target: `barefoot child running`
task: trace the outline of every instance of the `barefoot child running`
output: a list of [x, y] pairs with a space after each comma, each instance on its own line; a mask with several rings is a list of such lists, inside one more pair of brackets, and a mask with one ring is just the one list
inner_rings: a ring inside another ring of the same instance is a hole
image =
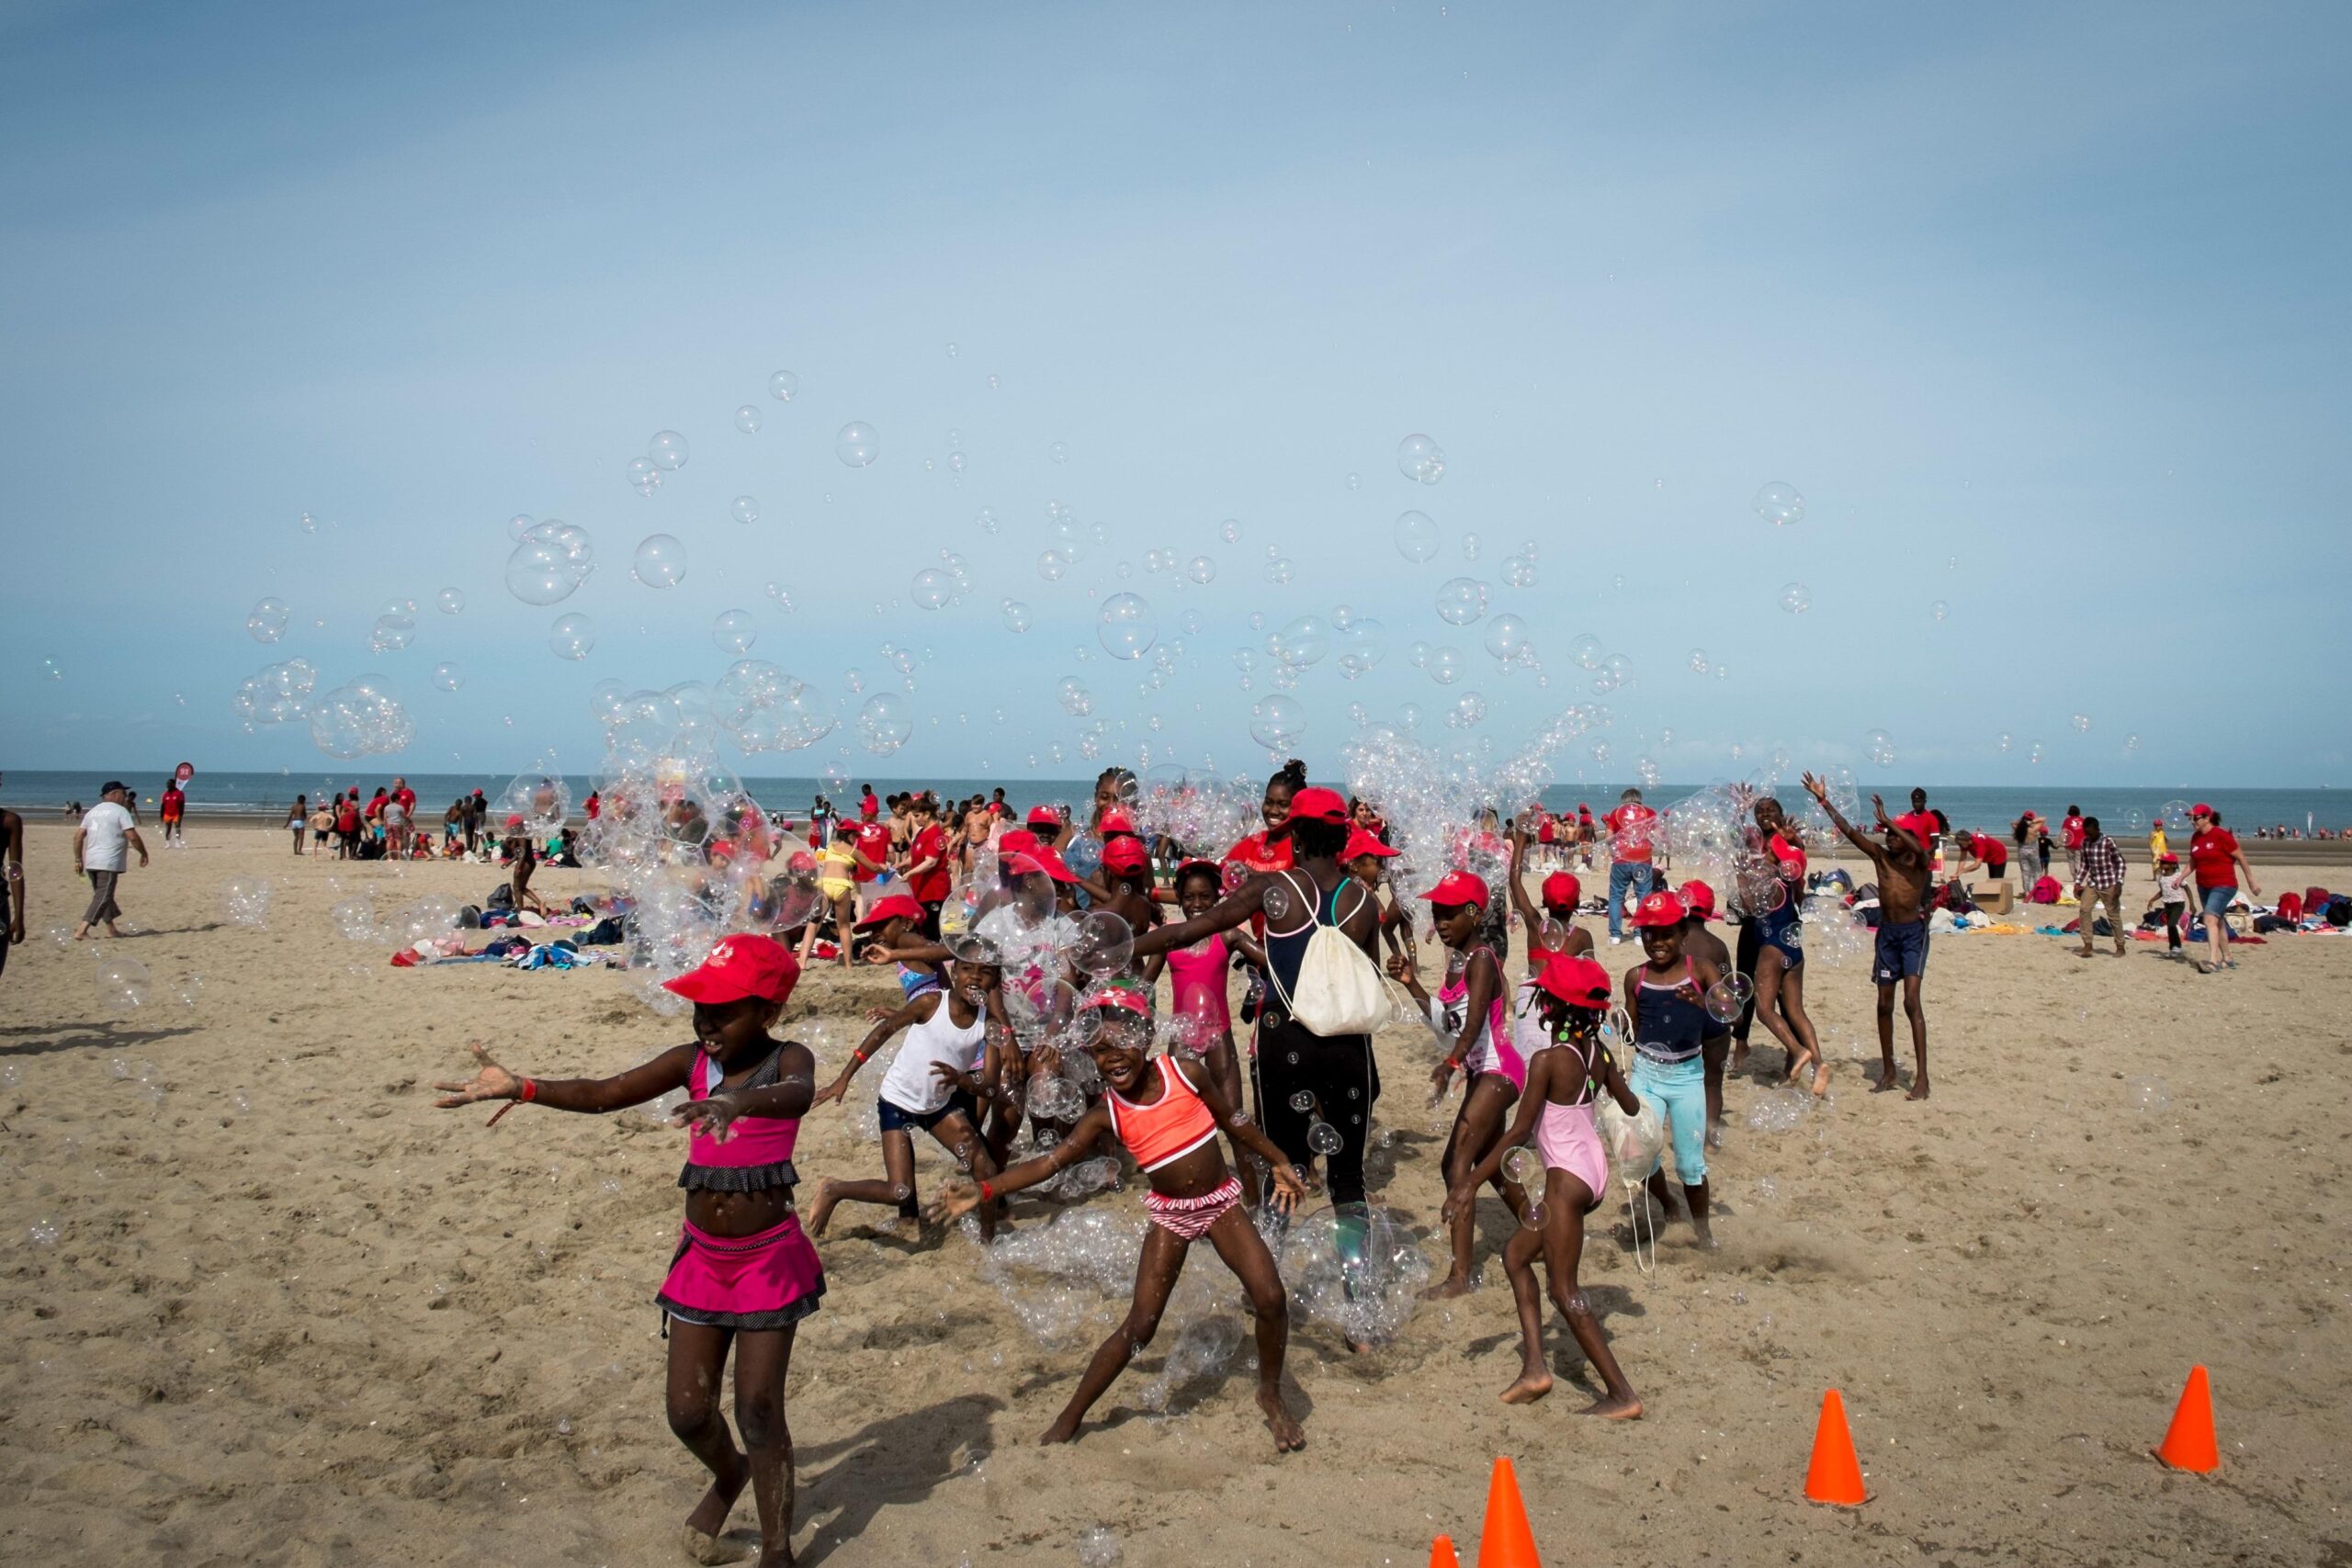
[[[794, 1145], [812, 1093], [814, 1061], [807, 1047], [769, 1035], [799, 975], [789, 951], [764, 935], [734, 935], [717, 943], [701, 967], [663, 984], [694, 1003], [695, 1043], [674, 1047], [627, 1073], [603, 1079], [532, 1079], [499, 1066], [479, 1043], [472, 1048], [481, 1068], [469, 1081], [435, 1086], [453, 1092], [435, 1102], [441, 1109], [503, 1100], [492, 1125], [518, 1102], [595, 1114], [641, 1104], [684, 1087], [692, 1097], [672, 1120], [694, 1128], [679, 1185], [687, 1191], [682, 1239], [656, 1303], [664, 1311], [668, 1346], [667, 1405], [670, 1427], [713, 1473], [713, 1484], [685, 1521], [684, 1548], [697, 1562], [718, 1562], [730, 1555], [720, 1540], [729, 1513], [748, 1481], [755, 1494], [762, 1534], [761, 1568], [788, 1568], [795, 1490], [785, 1390], [797, 1322], [816, 1311], [825, 1288], [822, 1268], [793, 1210]], [[739, 1450], [717, 1404], [729, 1347], [733, 1349]]]
[[1927, 1026], [1921, 993], [1928, 944], [1927, 900], [1930, 872], [1928, 843], [1935, 832], [1934, 819], [1910, 816], [1890, 822], [1879, 795], [1871, 797], [1883, 840], [1872, 840], [1848, 822], [1827, 798], [1826, 784], [1809, 773], [1801, 780], [1843, 836], [1873, 862], [1879, 884], [1881, 909], [1872, 971], [1877, 988], [1877, 1025], [1882, 1052], [1882, 1075], [1872, 1092], [1885, 1092], [1900, 1086], [1893, 1044], [1893, 1018], [1895, 991], [1899, 984], [1915, 1050], [1915, 1077], [1905, 1099], [1918, 1101], [1929, 1097]]
[[1608, 1182], [1608, 1162], [1594, 1120], [1594, 1084], [1603, 1085], [1623, 1111], [1634, 1115], [1640, 1106], [1598, 1034], [1612, 992], [1606, 971], [1590, 958], [1555, 956], [1539, 962], [1534, 1008], [1552, 1043], [1534, 1054], [1512, 1125], [1503, 1138], [1448, 1194], [1442, 1212], [1448, 1222], [1473, 1207], [1479, 1184], [1496, 1178], [1506, 1154], [1532, 1139], [1546, 1172], [1544, 1197], [1531, 1213], [1535, 1228], [1521, 1227], [1505, 1247], [1504, 1261], [1521, 1325], [1523, 1364], [1520, 1375], [1499, 1396], [1507, 1404], [1529, 1404], [1549, 1393], [1553, 1381], [1543, 1349], [1543, 1314], [1533, 1265], [1539, 1252], [1544, 1260], [1551, 1296], [1605, 1387], [1603, 1395], [1582, 1413], [1618, 1418], [1637, 1417], [1643, 1411], [1581, 1290], [1577, 1276], [1588, 1214], [1601, 1202]]
[[989, 1179], [950, 1185], [934, 1207], [947, 1218], [1050, 1179], [1066, 1167], [1092, 1156], [1098, 1138], [1115, 1134], [1137, 1161], [1149, 1186], [1144, 1201], [1151, 1222], [1144, 1242], [1130, 1313], [1095, 1353], [1066, 1408], [1040, 1440], [1048, 1444], [1073, 1440], [1087, 1411], [1152, 1337], [1193, 1241], [1205, 1237], [1243, 1283], [1256, 1322], [1260, 1404], [1280, 1452], [1304, 1447], [1304, 1433], [1283, 1403], [1280, 1387], [1287, 1337], [1287, 1294], [1270, 1252], [1241, 1204], [1239, 1185], [1227, 1167], [1216, 1138], [1220, 1131], [1269, 1162], [1274, 1207], [1287, 1212], [1303, 1193], [1286, 1157], [1255, 1125], [1232, 1110], [1216, 1086], [1188, 1072], [1177, 1055], [1147, 1056], [1151, 1033], [1148, 1001], [1137, 988], [1114, 983], [1091, 993], [1083, 1006], [1097, 1029], [1089, 1046], [1108, 1090], [1061, 1144]]
[[[808, 1215], [808, 1234], [823, 1235], [833, 1211], [842, 1201], [894, 1205], [903, 1220], [919, 1216], [912, 1131], [922, 1129], [976, 1176], [986, 1180], [998, 1169], [979, 1134], [980, 1101], [996, 1098], [1003, 1074], [1001, 1051], [1011, 1032], [997, 1007], [993, 965], [957, 959], [950, 967], [948, 987], [922, 991], [876, 1023], [831, 1083], [815, 1094], [810, 1107], [842, 1100], [857, 1072], [893, 1034], [908, 1030], [880, 1086], [876, 1104], [886, 1170], [883, 1180], [822, 1179]], [[1000, 1205], [983, 1206], [978, 1219], [983, 1241], [993, 1240]]]
[[[1660, 892], [1646, 895], [1636, 907], [1634, 921], [1648, 959], [1624, 975], [1624, 1005], [1633, 1022], [1635, 1053], [1630, 1088], [1642, 1100], [1656, 1103], [1671, 1134], [1674, 1159], [1699, 1245], [1713, 1248], [1705, 1157], [1707, 1121], [1702, 1058], [1704, 1039], [1713, 1026], [1702, 998], [1723, 976], [1715, 964], [1686, 954], [1682, 942], [1687, 913], [1676, 894]], [[1648, 1193], [1669, 1213], [1671, 1208], [1662, 1162], [1647, 1175]]]

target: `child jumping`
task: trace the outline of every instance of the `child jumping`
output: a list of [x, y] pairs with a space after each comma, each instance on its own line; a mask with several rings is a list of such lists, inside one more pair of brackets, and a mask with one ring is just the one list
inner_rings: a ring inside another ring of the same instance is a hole
[[1272, 1206], [1286, 1213], [1304, 1193], [1287, 1158], [1253, 1122], [1237, 1113], [1205, 1076], [1197, 1081], [1175, 1055], [1148, 1056], [1151, 1032], [1148, 1002], [1137, 988], [1114, 984], [1091, 992], [1083, 1005], [1097, 1029], [1087, 1048], [1101, 1071], [1108, 1091], [1056, 1148], [977, 1183], [951, 1183], [933, 1209], [950, 1218], [1055, 1178], [1065, 1167], [1092, 1156], [1099, 1139], [1111, 1134], [1125, 1145], [1149, 1183], [1144, 1203], [1151, 1222], [1144, 1242], [1130, 1313], [1095, 1353], [1069, 1404], [1040, 1440], [1048, 1444], [1074, 1440], [1085, 1413], [1153, 1337], [1193, 1241], [1205, 1237], [1244, 1285], [1256, 1323], [1259, 1382], [1257, 1398], [1280, 1452], [1304, 1448], [1304, 1432], [1283, 1402], [1280, 1386], [1287, 1339], [1287, 1297], [1272, 1255], [1241, 1204], [1240, 1185], [1228, 1169], [1216, 1139], [1220, 1131], [1269, 1163]]
[[[645, 1103], [683, 1087], [692, 1097], [671, 1120], [694, 1128], [679, 1185], [687, 1190], [682, 1238], [657, 1301], [668, 1337], [667, 1411], [672, 1430], [713, 1473], [713, 1484], [684, 1522], [684, 1549], [697, 1562], [723, 1562], [730, 1554], [721, 1540], [729, 1513], [748, 1482], [754, 1491], [762, 1532], [761, 1568], [788, 1568], [795, 1491], [785, 1390], [797, 1323], [817, 1310], [825, 1287], [822, 1267], [793, 1209], [794, 1146], [813, 1091], [814, 1057], [804, 1045], [770, 1036], [799, 975], [799, 965], [786, 947], [763, 935], [734, 935], [718, 942], [701, 966], [663, 985], [694, 1003], [695, 1043], [673, 1047], [627, 1073], [601, 1079], [533, 1079], [499, 1066], [481, 1043], [471, 1046], [480, 1069], [468, 1082], [438, 1082], [440, 1109], [505, 1100], [491, 1125], [519, 1103], [597, 1114]], [[730, 1345], [735, 1354], [735, 1412], [744, 1450], [739, 1450], [717, 1404]]]
[[1543, 1351], [1541, 1303], [1532, 1264], [1540, 1251], [1545, 1263], [1552, 1299], [1563, 1313], [1579, 1347], [1604, 1383], [1605, 1393], [1582, 1413], [1621, 1419], [1637, 1417], [1643, 1411], [1579, 1286], [1578, 1273], [1587, 1215], [1601, 1203], [1609, 1175], [1607, 1157], [1594, 1122], [1594, 1083], [1604, 1086], [1622, 1111], [1634, 1115], [1640, 1105], [1597, 1034], [1612, 993], [1606, 971], [1590, 958], [1556, 955], [1539, 962], [1534, 1006], [1552, 1043], [1535, 1053], [1511, 1128], [1449, 1194], [1442, 1213], [1450, 1222], [1471, 1210], [1480, 1183], [1494, 1179], [1507, 1153], [1532, 1139], [1547, 1172], [1544, 1198], [1532, 1215], [1537, 1224], [1518, 1230], [1505, 1248], [1504, 1260], [1522, 1330], [1522, 1370], [1499, 1397], [1507, 1404], [1529, 1404], [1549, 1393], [1553, 1381]]

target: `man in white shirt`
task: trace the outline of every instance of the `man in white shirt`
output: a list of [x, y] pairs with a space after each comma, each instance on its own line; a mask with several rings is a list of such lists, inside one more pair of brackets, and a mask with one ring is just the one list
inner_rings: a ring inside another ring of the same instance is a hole
[[91, 902], [74, 934], [76, 941], [84, 939], [94, 924], [103, 923], [108, 936], [121, 935], [115, 923], [121, 912], [114, 897], [119, 877], [127, 868], [127, 850], [136, 848], [142, 869], [149, 864], [149, 852], [140, 836], [126, 803], [129, 789], [120, 781], [109, 781], [101, 789], [101, 802], [84, 816], [74, 834], [74, 853], [77, 863], [89, 874], [94, 889]]

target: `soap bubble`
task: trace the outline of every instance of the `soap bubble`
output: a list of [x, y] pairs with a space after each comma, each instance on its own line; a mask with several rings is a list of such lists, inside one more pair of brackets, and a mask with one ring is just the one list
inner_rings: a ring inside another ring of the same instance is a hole
[[1579, 668], [1589, 671], [1600, 669], [1605, 652], [1604, 646], [1597, 637], [1589, 633], [1581, 633], [1570, 641], [1569, 649], [1571, 659]]
[[632, 573], [638, 581], [650, 588], [664, 590], [675, 586], [686, 575], [687, 562], [685, 547], [676, 537], [666, 534], [654, 534], [639, 542], [633, 556]]
[[438, 608], [444, 614], [453, 615], [460, 614], [464, 608], [465, 597], [462, 592], [453, 587], [442, 589], [436, 595], [435, 602]]
[[1075, 1544], [1081, 1568], [1111, 1568], [1122, 1559], [1122, 1545], [1116, 1534], [1106, 1526], [1097, 1525], [1080, 1532]]
[[223, 883], [221, 890], [221, 907], [231, 922], [240, 926], [261, 927], [266, 925], [270, 897], [270, 887], [266, 880], [255, 877], [232, 877]]
[[1439, 646], [1430, 649], [1424, 669], [1432, 680], [1441, 685], [1451, 685], [1460, 679], [1465, 669], [1465, 660], [1460, 651], [1449, 646]]
[[2071, 715], [2070, 723], [2073, 728], [2079, 733], [2086, 733], [2091, 728], [2092, 722], [2089, 716], [2080, 713]]
[[1065, 464], [1069, 460], [1070, 450], [1067, 443], [1057, 441], [1050, 444], [1047, 449], [1048, 459], [1057, 464]]
[[779, 370], [772, 375], [768, 383], [770, 393], [776, 400], [787, 402], [793, 400], [798, 389], [799, 382], [796, 374], [787, 370]]
[[1468, 532], [1464, 535], [1460, 543], [1461, 553], [1465, 560], [1476, 561], [1480, 558], [1482, 547], [1482, 538], [1476, 532]]
[[1396, 523], [1393, 535], [1396, 549], [1408, 561], [1418, 564], [1429, 561], [1438, 553], [1441, 544], [1437, 524], [1425, 513], [1417, 510], [1409, 510], [1401, 513]]
[[1524, 621], [1515, 615], [1501, 614], [1493, 617], [1488, 623], [1484, 640], [1486, 649], [1491, 656], [1508, 665], [1524, 660], [1531, 650], [1528, 628]]
[[1337, 1128], [1326, 1122], [1317, 1122], [1310, 1124], [1306, 1139], [1311, 1151], [1327, 1156], [1338, 1153], [1344, 1145], [1345, 1140]]
[[1810, 609], [1812, 602], [1809, 589], [1802, 582], [1791, 581], [1783, 586], [1779, 600], [1780, 605], [1785, 612], [1794, 615], [1803, 615]]
[[1385, 656], [1386, 646], [1386, 630], [1379, 620], [1366, 616], [1351, 616], [1339, 638], [1340, 652], [1339, 666], [1344, 678], [1354, 680], [1378, 666]]
[[2134, 1109], [2143, 1111], [2159, 1111], [2168, 1109], [2171, 1102], [2168, 1087], [2161, 1077], [2143, 1074], [2127, 1080], [2127, 1098]]
[[730, 506], [730, 513], [737, 524], [751, 525], [758, 520], [760, 513], [758, 502], [755, 497], [747, 494], [735, 496]]
[[859, 739], [867, 751], [876, 755], [888, 755], [900, 748], [911, 734], [912, 721], [907, 712], [905, 700], [896, 693], [877, 692], [868, 696], [857, 714], [856, 724]]
[[1314, 1108], [1315, 1097], [1310, 1090], [1302, 1089], [1295, 1092], [1289, 1098], [1289, 1104], [1292, 1111], [1303, 1114], [1310, 1113]]
[[584, 660], [595, 644], [596, 631], [593, 619], [575, 611], [558, 617], [550, 628], [548, 646], [558, 657], [571, 660]]
[[912, 601], [917, 606], [929, 610], [939, 610], [948, 604], [955, 595], [955, 582], [948, 573], [935, 568], [927, 568], [916, 573], [911, 581], [910, 592]]
[[1193, 557], [1186, 568], [1186, 575], [1195, 584], [1205, 585], [1213, 581], [1216, 574], [1216, 566], [1212, 558], [1204, 555]]
[[1541, 1158], [1532, 1147], [1521, 1144], [1508, 1150], [1499, 1163], [1499, 1172], [1506, 1180], [1525, 1187], [1542, 1179], [1544, 1173]]
[[1865, 753], [1871, 761], [1881, 767], [1892, 767], [1897, 759], [1893, 738], [1884, 728], [1872, 728], [1864, 735], [1863, 743]]
[[387, 615], [379, 616], [370, 627], [369, 647], [372, 652], [394, 651], [404, 649], [413, 637], [416, 624], [409, 617]]
[[836, 457], [846, 466], [856, 468], [870, 466], [878, 457], [878, 439], [873, 427], [865, 422], [854, 421], [842, 426], [836, 436]]
[[1302, 705], [1287, 695], [1273, 694], [1263, 698], [1252, 706], [1250, 732], [1252, 739], [1270, 750], [1281, 750], [1294, 744], [1306, 725], [1306, 715]]
[[546, 532], [548, 525], [536, 526], [508, 557], [503, 579], [510, 594], [524, 603], [540, 607], [559, 602], [575, 592], [593, 568], [593, 551], [587, 544], [584, 532], [559, 524], [562, 536]]
[[1505, 583], [1513, 589], [1528, 589], [1537, 585], [1538, 574], [1534, 561], [1521, 554], [1505, 558], [1502, 573]]
[[245, 626], [250, 636], [257, 642], [275, 643], [282, 637], [287, 627], [290, 614], [288, 607], [281, 601], [274, 597], [264, 597], [255, 603], [249, 614]]
[[1397, 450], [1397, 465], [1400, 472], [1410, 480], [1427, 485], [1433, 485], [1441, 479], [1445, 468], [1445, 456], [1441, 446], [1426, 434], [1414, 434], [1404, 438]]
[[762, 417], [756, 406], [747, 404], [739, 406], [734, 414], [734, 423], [739, 431], [747, 434], [755, 433], [762, 427]]
[[387, 754], [405, 750], [414, 737], [414, 723], [383, 676], [361, 675], [308, 704], [306, 711], [314, 745], [327, 754], [345, 761], [366, 755]]
[[435, 664], [432, 675], [433, 685], [443, 692], [456, 692], [464, 684], [464, 676], [460, 666], [455, 662], [446, 660]]
[[756, 618], [749, 611], [729, 608], [715, 617], [711, 628], [713, 641], [723, 652], [739, 657], [748, 652], [754, 644], [758, 635]]
[[571, 802], [570, 784], [545, 758], [540, 768], [513, 777], [492, 806], [489, 820], [492, 833], [502, 831], [509, 817], [522, 817], [524, 832], [537, 839], [559, 830], [567, 820]]
[[1380, 1206], [1351, 1206], [1345, 1211], [1326, 1208], [1295, 1219], [1280, 1243], [1279, 1269], [1301, 1314], [1332, 1327], [1353, 1344], [1380, 1345], [1398, 1337], [1419, 1303], [1419, 1293], [1431, 1272], [1412, 1235]]
[[1950, 607], [1947, 602], [1939, 599], [1931, 603], [1929, 609], [1931, 619], [1935, 622], [1941, 623], [1949, 617]]
[[1711, 666], [1707, 652], [1702, 649], [1695, 648], [1690, 650], [1689, 657], [1689, 664], [1693, 672], [1703, 676], [1709, 672]]
[[[834, 710], [822, 694], [767, 660], [747, 659], [737, 661], [717, 682], [711, 696], [711, 721], [732, 735], [744, 750], [753, 752], [797, 750], [821, 740], [836, 728]], [[667, 739], [670, 724], [660, 726], [660, 738]]]
[[527, 514], [518, 513], [510, 518], [506, 525], [506, 532], [511, 542], [520, 542], [536, 525], [536, 520]]
[[354, 942], [369, 942], [379, 939], [372, 900], [364, 895], [339, 901], [330, 910], [330, 921], [342, 936]]
[[663, 430], [655, 434], [649, 443], [648, 456], [661, 469], [672, 471], [684, 467], [688, 456], [688, 445], [684, 437], [674, 431]]
[[1241, 526], [1237, 520], [1228, 518], [1220, 525], [1220, 537], [1227, 545], [1237, 544], [1241, 536]]
[[1602, 1098], [1594, 1120], [1616, 1180], [1629, 1184], [1643, 1181], [1657, 1167], [1665, 1141], [1664, 1122], [1656, 1100], [1642, 1099], [1636, 1112], [1628, 1116], [1611, 1098]]
[[1704, 1004], [1710, 1016], [1717, 1021], [1727, 1024], [1735, 1022], [1753, 994], [1753, 984], [1747, 976], [1734, 972], [1726, 976], [1705, 992]]
[[1026, 603], [1008, 598], [1001, 604], [1001, 614], [1004, 625], [1009, 631], [1015, 633], [1025, 633], [1032, 626], [1032, 613]]
[[95, 977], [99, 1004], [107, 1016], [127, 1016], [146, 1004], [151, 989], [151, 976], [146, 967], [135, 959], [117, 956], [104, 959], [96, 964]]
[[1076, 923], [1076, 939], [1070, 953], [1071, 959], [1080, 970], [1101, 980], [1126, 969], [1133, 957], [1134, 934], [1125, 919], [1109, 910], [1095, 910], [1080, 917]]
[[1774, 480], [1767, 483], [1757, 491], [1751, 502], [1751, 508], [1760, 516], [1776, 525], [1784, 525], [1800, 522], [1805, 514], [1805, 500], [1794, 488], [1784, 481]]
[[1113, 657], [1129, 660], [1139, 659], [1157, 640], [1157, 616], [1148, 602], [1136, 593], [1122, 592], [1104, 599], [1097, 611], [1098, 641]]
[[1060, 549], [1049, 547], [1041, 552], [1037, 559], [1038, 575], [1046, 581], [1058, 581], [1067, 574], [1071, 558]]
[[1329, 625], [1319, 615], [1306, 615], [1295, 618], [1267, 638], [1267, 651], [1283, 665], [1294, 669], [1305, 668], [1320, 661], [1329, 649], [1330, 635]]
[[1449, 624], [1459, 626], [1473, 624], [1487, 613], [1487, 592], [1486, 584], [1473, 578], [1458, 577], [1446, 581], [1437, 592], [1435, 602], [1438, 616]]
[[630, 484], [649, 499], [663, 481], [665, 472], [649, 457], [641, 457], [632, 459], [627, 466], [625, 476]]
[[1063, 709], [1072, 716], [1083, 717], [1092, 712], [1092, 697], [1085, 683], [1073, 676], [1062, 678], [1057, 689], [1057, 699]]

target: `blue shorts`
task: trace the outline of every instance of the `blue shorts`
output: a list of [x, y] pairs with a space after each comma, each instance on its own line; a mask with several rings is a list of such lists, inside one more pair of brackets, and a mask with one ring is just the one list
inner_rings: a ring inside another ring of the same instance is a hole
[[940, 1122], [951, 1115], [961, 1113], [977, 1125], [978, 1119], [977, 1105], [959, 1090], [939, 1108], [929, 1111], [910, 1111], [881, 1096], [876, 1097], [877, 1120], [881, 1132], [918, 1129], [932, 1132]]
[[2204, 915], [2218, 917], [2225, 914], [2230, 905], [2235, 898], [2238, 891], [2235, 885], [2220, 885], [2200, 888], [2201, 907]]
[[[1645, 1102], [1656, 1106], [1668, 1129], [1678, 1179], [1687, 1186], [1697, 1186], [1706, 1179], [1705, 1147], [1706, 1115], [1704, 1069], [1700, 1056], [1676, 1063], [1660, 1063], [1636, 1051], [1628, 1082], [1634, 1094]], [[1619, 1173], [1621, 1180], [1630, 1173]]]
[[1804, 963], [1800, 913], [1792, 902], [1761, 917], [1759, 934], [1762, 942], [1781, 955], [1784, 969], [1794, 970]]
[[1928, 948], [1928, 921], [1923, 918], [1905, 923], [1882, 923], [1876, 934], [1873, 978], [1878, 985], [1889, 985], [1899, 979], [1924, 976]]

